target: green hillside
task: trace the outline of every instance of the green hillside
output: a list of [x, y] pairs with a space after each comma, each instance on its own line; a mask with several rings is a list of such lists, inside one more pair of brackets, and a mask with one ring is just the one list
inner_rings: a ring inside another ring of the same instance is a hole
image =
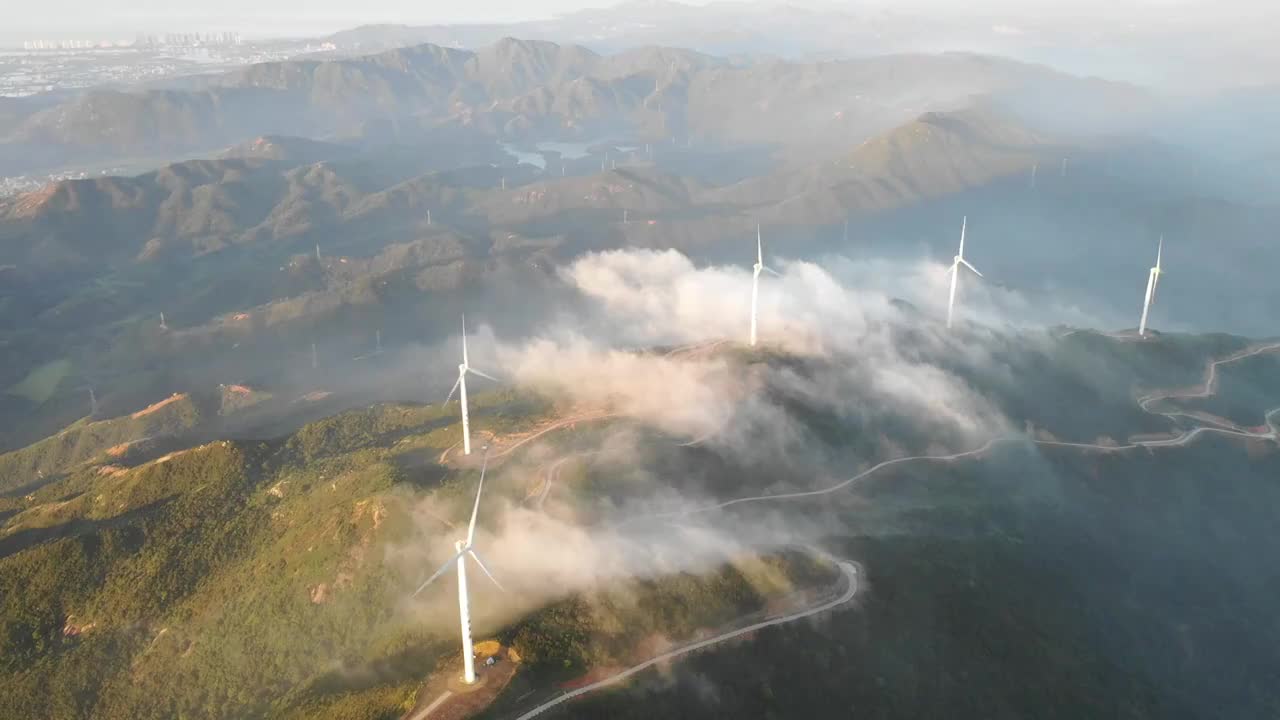
[[[12, 710], [30, 718], [307, 717], [394, 717], [412, 702], [418, 683], [440, 663], [456, 662], [451, 621], [422, 624], [405, 615], [404, 600], [420, 572], [395, 561], [395, 550], [416, 539], [412, 507], [426, 496], [455, 519], [466, 516], [477, 472], [434, 464], [439, 454], [457, 443], [456, 408], [386, 405], [326, 418], [279, 440], [243, 442], [217, 441], [130, 464], [127, 455], [73, 468], [24, 499], [12, 500], [0, 534], [0, 684]], [[787, 567], [804, 568], [803, 557], [771, 565], [752, 558], [709, 578], [677, 577], [554, 604], [503, 630], [532, 670], [564, 677], [610, 657], [628, 657], [635, 639], [654, 632], [680, 636], [760, 608], [763, 593], [788, 591]], [[475, 432], [520, 432], [550, 410], [535, 399], [503, 394], [477, 398]], [[500, 475], [489, 495], [522, 497], [527, 489]], [[643, 611], [655, 605], [688, 607], [690, 613], [665, 617]], [[795, 577], [821, 583], [824, 574], [808, 569]], [[133, 430], [120, 419], [113, 439]], [[90, 457], [76, 445], [67, 458]]]
[[105, 420], [83, 419], [55, 435], [26, 448], [0, 455], [0, 492], [10, 492], [28, 485], [41, 484], [51, 477], [70, 471], [76, 466], [95, 459], [105, 462], [124, 457], [135, 443], [161, 444], [168, 439], [181, 436], [195, 429], [205, 418], [207, 411], [188, 395], [174, 395], [134, 414]]

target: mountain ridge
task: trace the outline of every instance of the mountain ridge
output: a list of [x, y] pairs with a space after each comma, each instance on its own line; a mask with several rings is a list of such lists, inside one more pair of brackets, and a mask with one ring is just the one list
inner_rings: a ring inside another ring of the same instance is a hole
[[[657, 139], [673, 135], [718, 136], [727, 141], [799, 143], [883, 129], [912, 115], [903, 86], [942, 109], [974, 94], [1008, 92], [1034, 81], [1077, 86], [1083, 81], [1042, 67], [973, 54], [902, 55], [819, 63], [774, 62], [736, 66], [723, 59], [671, 48], [644, 48], [603, 57], [578, 46], [507, 38], [474, 52], [427, 44], [360, 57], [325, 60], [300, 59], [255, 65], [210, 78], [198, 89], [141, 91], [91, 90], [72, 99], [33, 111], [0, 142], [0, 170], [12, 157], [38, 164], [57, 157], [111, 157], [209, 150], [266, 135], [296, 135], [317, 139], [366, 137], [369, 123], [415, 123], [463, 128], [483, 136], [526, 137], [536, 129], [572, 137], [622, 130]], [[860, 119], [856, 128], [833, 126], [824, 118], [841, 111]], [[748, 102], [766, 111], [746, 115], [721, 111]], [[796, 117], [815, 117], [807, 127], [795, 126]], [[1131, 95], [1139, 90], [1111, 84]], [[866, 97], [849, 105], [843, 97]]]

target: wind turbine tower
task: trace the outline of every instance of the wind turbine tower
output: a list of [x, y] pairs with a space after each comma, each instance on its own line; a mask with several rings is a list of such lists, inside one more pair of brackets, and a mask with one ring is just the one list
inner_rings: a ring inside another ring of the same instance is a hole
[[454, 392], [459, 392], [463, 430], [463, 437], [464, 455], [470, 455], [471, 449], [469, 425], [468, 400], [466, 382], [466, 376], [468, 372], [493, 381], [500, 382], [495, 378], [469, 366], [469, 362], [465, 330], [465, 314], [462, 320], [462, 341], [463, 357], [462, 362], [458, 367], [458, 379], [446, 398], [445, 403], [452, 399]]
[[963, 255], [967, 223], [967, 215], [962, 219], [962, 230], [958, 252], [949, 270], [951, 274], [946, 326], [952, 328], [953, 315], [959, 272], [962, 265], [966, 267], [980, 277], [983, 276], [974, 266], [964, 259]]
[[1157, 258], [1155, 264], [1149, 271], [1148, 282], [1146, 288], [1142, 313], [1139, 328], [1139, 336], [1145, 336], [1145, 333], [1150, 307], [1154, 300], [1159, 278], [1163, 271], [1161, 266], [1162, 254], [1163, 236], [1161, 236], [1158, 246]]
[[160, 312], [160, 330], [168, 330], [167, 325], [165, 319], [165, 315], [163, 311]]
[[465, 560], [468, 555], [500, 590], [505, 591], [485, 565], [473, 548], [477, 516], [487, 462], [488, 449], [486, 445], [479, 484], [466, 538], [455, 542], [456, 554], [446, 562], [414, 592], [414, 597], [448, 570], [451, 564], [456, 566], [458, 585], [459, 612], [464, 666], [464, 683], [473, 684], [476, 679], [475, 674]]
[[758, 223], [757, 230], [757, 261], [753, 267], [753, 274], [751, 304], [750, 331], [749, 344], [754, 347], [757, 343], [758, 307], [758, 299], [759, 279], [762, 272], [766, 271], [778, 277], [777, 271], [764, 265], [763, 261], [761, 229]]

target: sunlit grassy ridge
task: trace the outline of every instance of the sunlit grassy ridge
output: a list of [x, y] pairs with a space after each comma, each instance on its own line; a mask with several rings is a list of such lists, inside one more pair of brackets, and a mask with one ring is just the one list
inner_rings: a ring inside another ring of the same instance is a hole
[[0, 455], [0, 492], [11, 491], [69, 470], [78, 464], [107, 455], [121, 456], [126, 452], [130, 443], [147, 440], [155, 440], [179, 436], [193, 429], [204, 420], [207, 411], [188, 395], [177, 395], [161, 401], [152, 407], [129, 415], [98, 421], [85, 418], [59, 433], [20, 450]]
[[[393, 651], [422, 653], [437, 641], [391, 619], [404, 580], [384, 564], [384, 546], [408, 533], [407, 488], [423, 483], [397, 461], [415, 449], [443, 450], [458, 438], [452, 417], [439, 407], [380, 406], [314, 422], [282, 441], [242, 443], [219, 441], [131, 467], [100, 465], [79, 469], [39, 490], [25, 508], [9, 517], [0, 540], [5, 547], [0, 564], [4, 690], [26, 717], [240, 717], [266, 714], [286, 693], [320, 680], [338, 664], [360, 665]], [[442, 468], [431, 474], [433, 482], [450, 484], [450, 471]]]
[[[217, 441], [130, 463], [86, 450], [72, 456], [92, 458], [22, 498], [8, 498], [9, 515], [0, 531], [0, 688], [14, 710], [27, 718], [316, 717], [395, 717], [412, 703], [418, 683], [440, 663], [454, 661], [453, 619], [424, 623], [405, 615], [404, 599], [422, 570], [396, 561], [391, 551], [417, 538], [410, 508], [427, 493], [452, 515], [465, 516], [476, 471], [438, 465], [439, 455], [460, 440], [455, 407], [381, 405], [325, 418], [277, 441]], [[790, 581], [777, 565], [752, 560], [703, 579], [688, 575], [637, 586], [639, 604], [621, 604], [623, 595], [569, 598], [504, 631], [534, 669], [548, 668], [560, 675], [582, 671], [593, 663], [625, 656], [631, 643], [649, 633], [679, 635], [760, 607], [763, 589], [781, 592]], [[508, 391], [476, 397], [474, 432], [515, 433], [543, 424], [552, 410], [543, 400]], [[652, 614], [658, 604], [680, 611]], [[121, 428], [109, 441], [131, 436]]]

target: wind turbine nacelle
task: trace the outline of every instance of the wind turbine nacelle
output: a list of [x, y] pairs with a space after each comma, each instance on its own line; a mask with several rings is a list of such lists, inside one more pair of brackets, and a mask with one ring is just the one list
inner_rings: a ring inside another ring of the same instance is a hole
[[468, 368], [467, 364], [463, 363], [458, 366], [459, 371], [460, 375], [465, 374]]

